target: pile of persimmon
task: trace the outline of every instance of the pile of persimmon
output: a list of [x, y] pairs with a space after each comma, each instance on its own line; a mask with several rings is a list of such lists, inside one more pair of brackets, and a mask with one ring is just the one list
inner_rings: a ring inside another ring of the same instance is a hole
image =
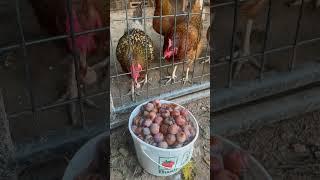
[[240, 180], [242, 175], [245, 171], [247, 171], [249, 165], [248, 162], [248, 154], [245, 152], [241, 150], [235, 149], [229, 151], [225, 151], [222, 143], [221, 140], [215, 137], [211, 137], [210, 140], [210, 147], [211, 145], [210, 152], [211, 155], [210, 160], [210, 164], [212, 173], [215, 180]]
[[196, 130], [187, 110], [173, 103], [169, 104], [163, 104], [158, 100], [154, 100], [149, 102], [141, 107], [139, 114], [134, 118], [132, 125], [132, 131], [142, 140], [147, 143], [157, 147], [164, 148], [178, 148], [184, 146], [193, 140], [196, 134]]

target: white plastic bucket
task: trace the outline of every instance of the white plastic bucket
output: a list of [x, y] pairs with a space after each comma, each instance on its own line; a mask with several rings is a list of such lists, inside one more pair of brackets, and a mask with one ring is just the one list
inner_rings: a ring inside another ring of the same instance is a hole
[[[199, 131], [199, 127], [197, 122], [194, 116], [188, 111], [191, 118], [190, 119], [193, 123], [196, 129], [196, 134], [193, 140], [186, 145], [182, 147], [173, 149], [165, 149], [153, 146], [145, 142], [136, 136], [131, 129], [133, 119], [137, 116], [142, 106], [149, 102], [145, 102], [134, 109], [129, 118], [129, 125], [128, 123], [129, 130], [133, 139], [136, 152], [138, 160], [142, 167], [149, 173], [156, 176], [169, 176], [177, 172], [190, 161], [193, 152], [193, 148], [194, 144], [198, 137]], [[174, 102], [162, 100], [159, 101], [163, 104], [170, 104]], [[183, 108], [183, 106], [175, 104]]]

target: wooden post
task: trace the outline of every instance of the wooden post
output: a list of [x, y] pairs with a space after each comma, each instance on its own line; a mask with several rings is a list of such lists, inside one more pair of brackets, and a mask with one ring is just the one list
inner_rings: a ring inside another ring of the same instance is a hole
[[4, 103], [2, 94], [2, 90], [0, 88], [0, 179], [13, 180], [17, 180], [16, 168], [15, 159], [15, 150], [11, 137], [9, 126], [9, 122], [6, 115]]

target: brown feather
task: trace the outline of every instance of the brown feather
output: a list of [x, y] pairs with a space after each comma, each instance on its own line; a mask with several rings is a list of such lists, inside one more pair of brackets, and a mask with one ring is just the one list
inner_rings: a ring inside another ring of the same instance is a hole
[[[175, 56], [175, 61], [183, 61], [187, 58], [189, 66], [197, 57], [198, 57], [202, 51], [202, 47], [200, 42], [201, 40], [201, 34], [203, 26], [202, 23], [202, 18], [200, 14], [196, 14], [198, 15], [192, 15], [189, 21], [189, 25], [187, 22], [181, 22], [177, 25], [176, 29], [176, 33], [174, 35], [174, 29], [172, 26], [168, 33], [165, 37], [165, 42], [169, 42], [168, 41], [169, 38], [173, 40], [174, 38], [174, 46], [178, 48], [177, 54]], [[200, 0], [196, 0], [196, 1], [192, 8], [192, 13], [201, 13]]]
[[[144, 70], [153, 62], [154, 58], [154, 46], [152, 41], [150, 37], [143, 31], [139, 29], [132, 29], [134, 30], [130, 30], [130, 36], [127, 32], [120, 38], [116, 49], [116, 53], [117, 59], [122, 67], [123, 71], [127, 73], [130, 72], [130, 67], [131, 63], [136, 65], [139, 64], [143, 67]], [[132, 54], [132, 58], [129, 58], [129, 55], [131, 49]], [[145, 59], [145, 56], [145, 48], [147, 51], [147, 55]], [[129, 42], [129, 38], [130, 40], [130, 45]]]
[[245, 17], [249, 19], [253, 19], [256, 18], [257, 14], [263, 9], [261, 8], [264, 8], [266, 4], [265, 2], [268, 2], [265, 0], [254, 0], [254, 2], [250, 1], [245, 2], [242, 6], [241, 4], [241, 9], [240, 7], [242, 13]]
[[[177, 13], [175, 13], [175, 1], [173, 4], [172, 0], [162, 0], [162, 14], [161, 13], [161, 0], [155, 0], [155, 7], [154, 16], [160, 16], [160, 15], [164, 16], [169, 15], [180, 14], [184, 12], [182, 10], [183, 8], [178, 2], [177, 5], [178, 5], [177, 9]], [[165, 35], [170, 29], [173, 25], [175, 20], [174, 16], [169, 16], [171, 17], [162, 17], [162, 28], [160, 28], [161, 26], [161, 21], [160, 17], [158, 18], [153, 18], [153, 29], [158, 33], [162, 35]], [[186, 16], [176, 16], [176, 24], [178, 24], [181, 22], [186, 21]]]

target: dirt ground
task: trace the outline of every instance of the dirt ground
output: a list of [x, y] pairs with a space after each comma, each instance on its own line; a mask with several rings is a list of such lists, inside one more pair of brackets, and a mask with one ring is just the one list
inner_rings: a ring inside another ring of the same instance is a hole
[[249, 152], [263, 165], [270, 174], [274, 180], [315, 180], [320, 179], [320, 121], [320, 111], [309, 113], [298, 117], [286, 120], [263, 127], [232, 135], [226, 137], [236, 143]]
[[[128, 179], [140, 179], [142, 180], [163, 179], [167, 178], [157, 178], [145, 172], [140, 166], [136, 157], [132, 139], [126, 126], [123, 126], [112, 131], [110, 142], [111, 152], [111, 179], [119, 180]], [[210, 107], [209, 98], [205, 98], [185, 105], [193, 114], [197, 118], [200, 128], [199, 138], [196, 142], [192, 160], [195, 167], [193, 171], [196, 179], [209, 180], [209, 164], [210, 160], [209, 153], [209, 140], [210, 136], [209, 121], [209, 111]], [[22, 180], [40, 180], [44, 179], [49, 180], [56, 180], [61, 179], [68, 164], [68, 159], [72, 158], [73, 154], [66, 154], [65, 156], [55, 160], [26, 169], [21, 173], [19, 178]], [[128, 114], [125, 115], [118, 118], [128, 118]], [[177, 178], [177, 176], [170, 176], [169, 178]]]
[[[132, 139], [127, 127], [123, 127], [112, 131], [110, 144], [111, 148], [111, 179], [119, 180], [126, 179], [143, 180], [174, 179], [178, 180], [180, 173], [171, 176], [166, 178], [162, 177], [156, 177], [148, 173], [141, 168], [138, 161], [136, 156]], [[210, 105], [209, 98], [205, 98], [188, 104], [185, 107], [192, 112], [195, 117], [198, 121], [200, 129], [199, 137], [195, 144], [194, 149], [192, 160], [195, 167], [193, 172], [195, 175], [194, 179], [201, 180], [210, 180], [209, 169], [210, 162], [209, 151], [209, 145], [210, 131], [209, 127], [210, 113], [209, 114]]]

